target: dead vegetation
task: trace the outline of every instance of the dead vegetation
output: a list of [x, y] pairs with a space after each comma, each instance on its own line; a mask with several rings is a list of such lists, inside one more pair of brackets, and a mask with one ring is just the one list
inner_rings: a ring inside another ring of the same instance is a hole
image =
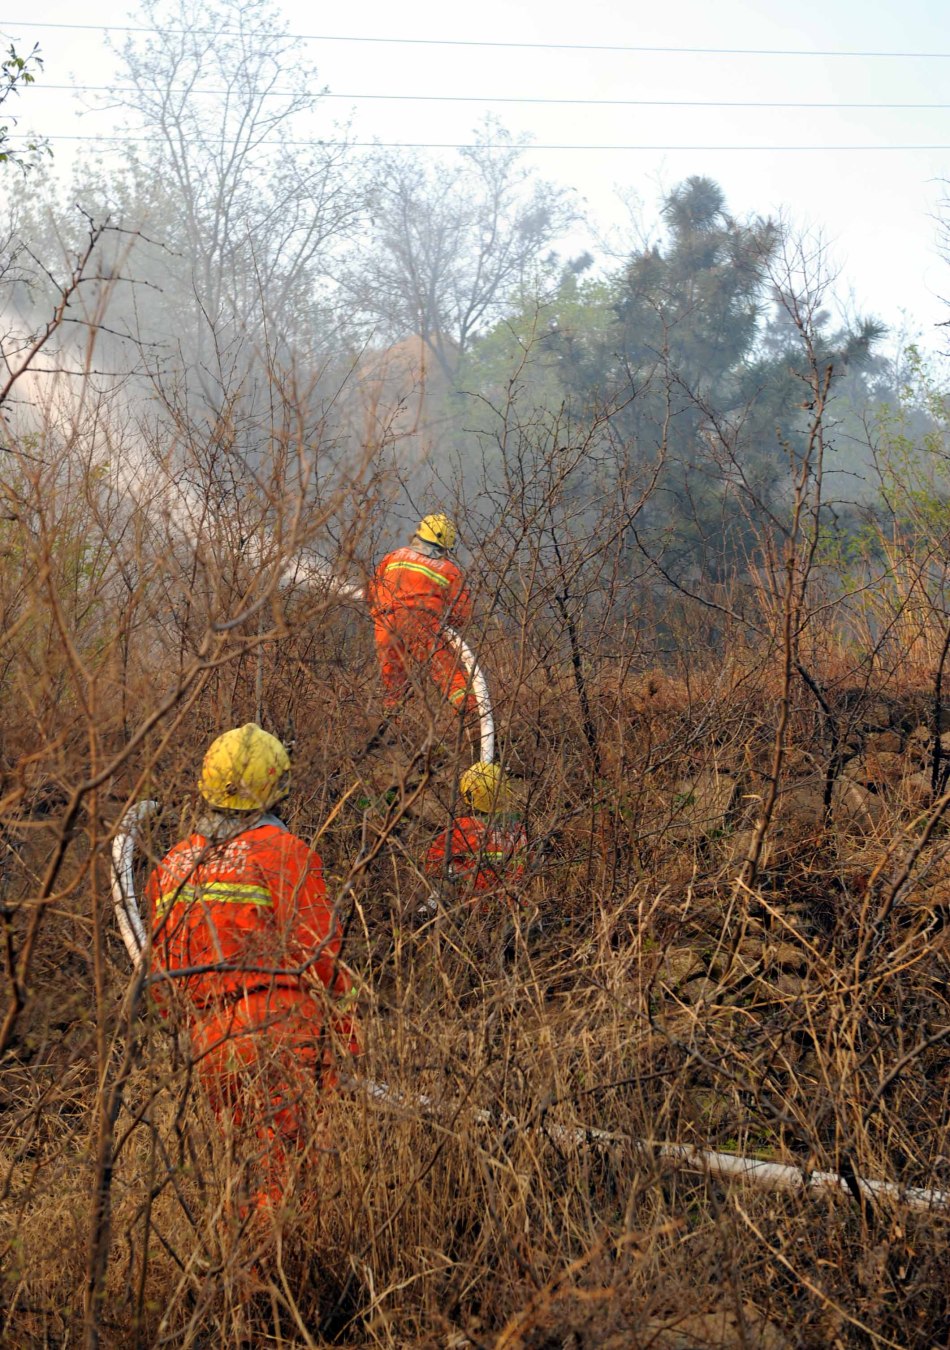
[[[585, 448], [518, 435], [507, 481], [448, 501], [473, 549], [478, 618], [470, 636], [493, 683], [501, 756], [519, 779], [534, 845], [524, 898], [544, 923], [540, 936], [520, 922], [504, 950], [498, 923], [443, 896], [439, 916], [420, 927], [412, 917], [431, 886], [418, 862], [453, 808], [458, 774], [475, 749], [425, 687], [382, 739], [373, 652], [360, 610], [325, 586], [287, 579], [290, 561], [308, 552], [349, 578], [368, 565], [378, 504], [398, 492], [378, 444], [343, 469], [294, 435], [290, 392], [257, 467], [235, 458], [234, 418], [178, 430], [173, 445], [91, 433], [86, 406], [71, 425], [4, 458], [2, 799], [4, 980], [0, 1010], [0, 1339], [12, 1346], [489, 1346], [499, 1349], [947, 1345], [950, 1213], [862, 1197], [856, 1177], [950, 1191], [947, 770], [950, 709], [941, 688], [949, 634], [931, 550], [921, 565], [909, 534], [899, 567], [871, 549], [849, 576], [823, 564], [818, 551], [823, 373], [813, 366], [815, 417], [788, 521], [761, 537], [762, 570], [746, 569], [733, 587], [675, 584], [630, 548], [630, 531], [653, 488], [652, 467], [591, 507], [568, 481]], [[276, 1222], [240, 1218], [254, 1140], [211, 1119], [182, 1046], [131, 973], [109, 910], [109, 845], [127, 804], [154, 795], [164, 808], [140, 857], [143, 870], [185, 827], [203, 747], [221, 728], [255, 718], [293, 744], [297, 772], [287, 822], [323, 853], [358, 987], [366, 1048], [353, 1082], [328, 1101]], [[685, 1143], [842, 1174], [847, 1190], [833, 1195], [776, 1194], [673, 1167], [650, 1146]], [[591, 1148], [594, 1128], [631, 1142]]]
[[[945, 915], [948, 853], [927, 773], [933, 746], [925, 690], [895, 683], [836, 701], [851, 747], [824, 805], [828, 744], [805, 684], [793, 691], [785, 772], [753, 890], [739, 882], [771, 760], [775, 678], [768, 664], [672, 674], [648, 670], [590, 685], [602, 758], [598, 778], [571, 699], [526, 680], [523, 717], [512, 707], [502, 754], [520, 771], [538, 853], [524, 886], [544, 919], [543, 936], [500, 960], [497, 924], [448, 912], [420, 931], [410, 917], [427, 889], [417, 862], [450, 806], [460, 753], [432, 746], [453, 730], [436, 708], [409, 713], [393, 745], [360, 757], [376, 723], [368, 634], [340, 625], [333, 605], [301, 606], [278, 642], [267, 639], [262, 697], [273, 725], [300, 727], [291, 826], [318, 841], [348, 923], [347, 959], [359, 978], [366, 1048], [359, 1075], [393, 1090], [385, 1103], [355, 1091], [331, 1100], [275, 1233], [243, 1228], [233, 1205], [250, 1145], [220, 1135], [166, 1026], [150, 1012], [130, 1020], [129, 968], [109, 918], [107, 842], [125, 800], [158, 789], [170, 810], [157, 828], [174, 838], [207, 734], [216, 729], [221, 685], [232, 689], [230, 721], [252, 716], [254, 645], [202, 673], [197, 686], [68, 817], [77, 790], [96, 776], [81, 739], [63, 730], [31, 755], [7, 753], [9, 792], [6, 813], [5, 919], [12, 1021], [4, 1062], [2, 1126], [5, 1343], [66, 1346], [93, 1315], [101, 1345], [363, 1345], [622, 1346], [940, 1344], [946, 1328], [947, 1217], [851, 1200], [781, 1196], [674, 1171], [641, 1152], [579, 1148], [558, 1127], [598, 1127], [643, 1140], [677, 1141], [916, 1186], [950, 1189]], [[89, 1288], [96, 1194], [110, 1185], [109, 1243], [93, 1305]], [[96, 1144], [114, 1090], [110, 1173], [103, 1173]], [[114, 709], [97, 720], [97, 744], [117, 734]], [[146, 709], [158, 692], [139, 676], [134, 704]]]

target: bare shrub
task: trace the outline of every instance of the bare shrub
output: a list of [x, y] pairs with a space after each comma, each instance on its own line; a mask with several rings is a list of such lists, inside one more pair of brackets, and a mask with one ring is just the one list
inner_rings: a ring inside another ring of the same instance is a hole
[[[890, 731], [910, 767], [921, 683], [936, 649], [900, 660], [881, 637], [867, 661], [852, 651], [859, 588], [835, 587], [821, 559], [822, 370], [800, 310], [805, 373], [817, 403], [789, 512], [740, 575], [693, 586], [636, 547], [637, 514], [654, 489], [664, 447], [647, 468], [599, 416], [586, 425], [499, 407], [499, 473], [459, 480], [451, 502], [474, 552], [475, 641], [496, 693], [500, 752], [520, 784], [533, 845], [511, 933], [446, 887], [435, 920], [411, 922], [429, 886], [419, 862], [455, 808], [457, 776], [477, 750], [428, 686], [416, 690], [398, 727], [381, 738], [374, 658], [360, 609], [299, 569], [301, 555], [352, 579], [369, 568], [377, 503], [403, 490], [378, 441], [347, 460], [304, 435], [298, 377], [273, 368], [272, 416], [247, 431], [238, 391], [200, 426], [169, 396], [157, 435], [145, 418], [118, 430], [93, 400], [68, 425], [11, 446], [2, 463], [4, 973], [0, 1134], [3, 1337], [8, 1344], [150, 1345], [586, 1346], [938, 1344], [946, 1329], [947, 1213], [863, 1196], [857, 1177], [949, 1189], [945, 795], [912, 805], [893, 780], [848, 778], [870, 737]], [[127, 804], [154, 795], [163, 807], [140, 853], [141, 872], [188, 826], [202, 750], [223, 726], [256, 718], [294, 743], [296, 770], [287, 823], [321, 851], [346, 934], [345, 958], [357, 981], [365, 1052], [342, 1090], [325, 1100], [275, 1221], [248, 1220], [242, 1198], [259, 1140], [212, 1117], [175, 1024], [153, 1008], [146, 973], [132, 974], [111, 922], [109, 846]], [[767, 1193], [669, 1165], [654, 1144], [689, 1144], [841, 1173], [841, 1194]], [[879, 589], [874, 633], [889, 632], [902, 601]], [[590, 493], [583, 472], [596, 458], [604, 478]]]

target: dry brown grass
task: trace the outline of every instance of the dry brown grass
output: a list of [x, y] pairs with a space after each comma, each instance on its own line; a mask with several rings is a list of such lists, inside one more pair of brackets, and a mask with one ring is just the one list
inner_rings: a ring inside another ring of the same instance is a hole
[[[946, 879], [948, 849], [941, 796], [901, 786], [933, 765], [933, 678], [943, 617], [931, 611], [931, 645], [854, 651], [850, 627], [818, 596], [786, 679], [780, 606], [762, 601], [755, 624], [717, 610], [715, 639], [703, 606], [679, 598], [666, 614], [662, 660], [643, 631], [609, 618], [633, 614], [643, 586], [626, 572], [620, 542], [585, 594], [580, 560], [564, 602], [565, 562], [549, 567], [526, 522], [515, 551], [496, 538], [474, 638], [496, 692], [501, 755], [520, 779], [537, 851], [523, 887], [545, 930], [502, 960], [498, 923], [451, 909], [421, 931], [408, 920], [429, 886], [417, 865], [474, 750], [428, 692], [421, 690], [390, 745], [366, 754], [379, 718], [374, 662], [364, 619], [317, 590], [281, 588], [278, 561], [313, 543], [344, 569], [373, 507], [374, 473], [317, 501], [294, 467], [239, 499], [211, 498], [220, 466], [212, 436], [189, 461], [209, 507], [194, 545], [159, 506], [132, 512], [105, 472], [69, 452], [11, 470], [0, 593], [7, 635], [3, 653], [3, 1075], [0, 1087], [0, 1339], [12, 1346], [380, 1346], [602, 1347], [946, 1345], [950, 1217], [850, 1199], [771, 1194], [678, 1171], [636, 1147], [588, 1148], [563, 1131], [598, 1127], [635, 1140], [684, 1142], [913, 1185], [950, 1188]], [[127, 802], [156, 794], [166, 807], [148, 846], [156, 854], [183, 829], [204, 744], [224, 726], [256, 717], [295, 742], [296, 777], [288, 824], [321, 849], [346, 929], [346, 958], [358, 979], [365, 1046], [358, 1077], [389, 1085], [385, 1102], [354, 1089], [330, 1099], [277, 1224], [242, 1225], [239, 1198], [254, 1145], [221, 1132], [194, 1084], [182, 1045], [134, 990], [109, 909], [108, 844]], [[857, 781], [847, 767], [873, 753], [903, 755], [907, 771]], [[742, 883], [767, 789], [776, 795], [751, 885]], [[248, 554], [246, 538], [284, 539], [271, 568]], [[582, 552], [592, 531], [587, 523], [563, 535]], [[777, 773], [778, 707], [786, 717]]]

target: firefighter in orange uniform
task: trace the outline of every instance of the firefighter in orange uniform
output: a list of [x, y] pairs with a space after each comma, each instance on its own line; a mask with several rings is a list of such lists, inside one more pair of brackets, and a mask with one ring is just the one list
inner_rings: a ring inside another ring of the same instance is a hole
[[290, 760], [282, 743], [252, 723], [216, 738], [205, 755], [198, 788], [209, 809], [190, 836], [175, 846], [153, 871], [145, 888], [152, 928], [152, 970], [170, 978], [157, 980], [156, 991], [163, 1009], [174, 1001], [183, 1012], [197, 1070], [218, 1116], [229, 1113], [237, 1126], [246, 1125], [260, 1143], [260, 1184], [254, 1200], [259, 1208], [279, 1202], [289, 1176], [289, 1153], [306, 1145], [318, 1092], [333, 1087], [340, 1058], [359, 1051], [356, 1026], [347, 1010], [352, 1001], [351, 980], [340, 960], [341, 935], [327, 895], [320, 857], [290, 832], [270, 809], [288, 792]]
[[410, 687], [413, 670], [425, 669], [460, 717], [477, 716], [477, 705], [469, 687], [467, 672], [444, 640], [445, 627], [461, 628], [471, 617], [471, 601], [464, 585], [463, 572], [450, 555], [458, 537], [454, 523], [441, 513], [424, 516], [410, 545], [389, 553], [380, 561], [368, 590], [368, 600], [375, 627], [375, 638], [384, 688], [384, 707], [387, 713], [394, 712]]
[[[426, 873], [431, 876], [442, 876], [455, 883], [458, 894], [471, 909], [486, 910], [500, 904], [509, 916], [524, 909], [518, 890], [526, 869], [528, 843], [524, 822], [512, 808], [510, 782], [498, 763], [479, 762], [469, 768], [460, 779], [459, 792], [472, 814], [459, 817], [430, 844], [425, 863]], [[430, 899], [428, 909], [434, 914], [438, 903]]]

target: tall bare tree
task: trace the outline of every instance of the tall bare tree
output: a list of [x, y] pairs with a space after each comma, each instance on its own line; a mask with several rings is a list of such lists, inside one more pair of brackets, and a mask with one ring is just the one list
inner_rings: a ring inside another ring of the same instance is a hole
[[412, 153], [380, 153], [372, 163], [371, 222], [363, 251], [348, 275], [348, 288], [362, 311], [393, 338], [417, 332], [449, 378], [475, 335], [496, 320], [521, 289], [551, 262], [551, 245], [574, 216], [568, 193], [537, 177], [523, 160], [526, 143], [515, 138], [491, 117], [480, 127], [477, 145], [462, 149], [452, 165], [423, 159]]
[[199, 335], [198, 358], [206, 373], [227, 386], [248, 339], [290, 347], [312, 340], [315, 296], [330, 253], [351, 230], [362, 203], [344, 132], [323, 140], [313, 133], [322, 91], [314, 68], [302, 58], [299, 42], [289, 37], [271, 0], [214, 0], [208, 5], [191, 0], [144, 0], [141, 13], [149, 34], [130, 38], [120, 50], [121, 82], [115, 97], [130, 111], [130, 128], [142, 136], [131, 161], [141, 198], [149, 198], [169, 252], [162, 266], [177, 277], [169, 298], [176, 308], [187, 300]]

